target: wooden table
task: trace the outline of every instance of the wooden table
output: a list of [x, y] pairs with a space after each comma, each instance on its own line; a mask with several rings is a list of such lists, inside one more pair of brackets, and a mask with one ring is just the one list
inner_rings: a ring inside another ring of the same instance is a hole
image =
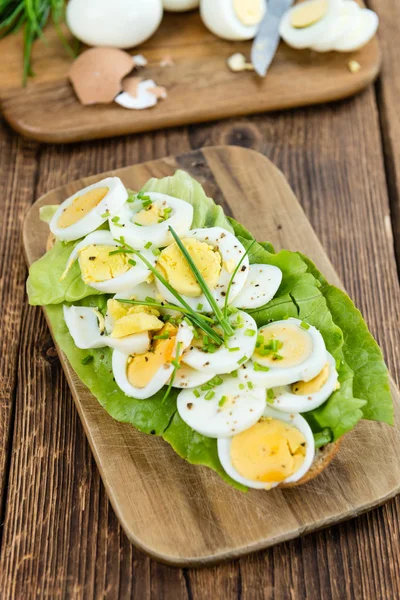
[[400, 131], [398, 54], [400, 50], [400, 5], [396, 0], [370, 1], [382, 17], [381, 38], [384, 51], [384, 72], [378, 84], [355, 99], [328, 106], [262, 116], [66, 147], [42, 146], [19, 138], [0, 120], [0, 189], [1, 193], [0, 248], [1, 361], [0, 366], [0, 595], [2, 599], [48, 598], [227, 599], [346, 598], [385, 599], [400, 598], [400, 498], [357, 519], [228, 564], [199, 570], [172, 569], [149, 559], [129, 544], [109, 505], [41, 311], [27, 305], [24, 288], [26, 272], [21, 246], [21, 221], [32, 202], [43, 193], [73, 179], [138, 162], [215, 144], [235, 144], [256, 149], [271, 158], [286, 174], [345, 285], [363, 313], [383, 349], [391, 371], [398, 381], [399, 327], [393, 326], [393, 315], [399, 315], [399, 293], [395, 254], [400, 262]]

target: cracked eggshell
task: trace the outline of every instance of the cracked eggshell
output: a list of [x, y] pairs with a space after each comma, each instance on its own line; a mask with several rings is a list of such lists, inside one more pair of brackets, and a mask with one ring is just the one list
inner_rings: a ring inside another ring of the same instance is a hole
[[163, 7], [162, 0], [109, 0], [70, 0], [66, 10], [66, 18], [68, 26], [75, 37], [87, 44], [93, 46], [105, 46], [119, 48], [129, 48], [139, 45], [153, 35], [160, 25], [163, 13]]
[[129, 109], [140, 110], [153, 107], [157, 104], [158, 98], [156, 94], [150, 90], [157, 88], [157, 87], [153, 80], [146, 80], [138, 83], [136, 89], [136, 95], [134, 96], [125, 91], [121, 93], [115, 98], [115, 102], [125, 108]]
[[133, 67], [132, 57], [127, 53], [117, 49], [111, 48], [93, 48], [84, 52], [75, 60], [70, 69], [68, 75], [71, 82], [80, 102], [84, 105], [89, 105], [99, 103], [111, 103], [121, 90], [121, 81], [126, 75], [132, 71]]

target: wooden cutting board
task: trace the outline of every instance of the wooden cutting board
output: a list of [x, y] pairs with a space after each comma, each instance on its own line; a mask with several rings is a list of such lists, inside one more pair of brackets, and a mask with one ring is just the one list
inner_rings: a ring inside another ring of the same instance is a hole
[[[392, 384], [396, 416], [396, 427], [365, 421], [344, 438], [339, 453], [327, 470], [315, 480], [301, 487], [284, 490], [239, 492], [227, 485], [213, 472], [204, 467], [192, 466], [183, 460], [161, 439], [140, 433], [132, 427], [112, 420], [74, 374], [64, 355], [58, 352], [103, 481], [114, 509], [129, 539], [140, 548], [155, 558], [171, 564], [194, 566], [249, 553], [355, 516], [387, 500], [400, 492], [400, 435], [399, 430], [400, 394]], [[39, 208], [44, 205], [58, 203], [82, 187], [111, 174], [120, 176], [128, 188], [139, 189], [151, 176], [160, 177], [173, 174], [177, 168], [185, 169], [198, 179], [227, 212], [250, 228], [259, 240], [271, 240], [275, 246], [299, 250], [310, 256], [332, 283], [341, 284], [317, 237], [283, 175], [270, 161], [258, 153], [237, 147], [217, 147], [137, 165], [77, 181], [47, 194], [35, 203], [26, 218], [22, 233], [28, 265], [44, 253], [49, 227], [39, 221]]]
[[[168, 98], [153, 108], [142, 111], [130, 111], [115, 104], [84, 107], [79, 103], [66, 76], [71, 62], [52, 27], [45, 32], [49, 43], [35, 42], [33, 57], [35, 77], [30, 80], [26, 89], [22, 89], [22, 35], [12, 36], [0, 41], [0, 56], [7, 58], [0, 61], [0, 101], [5, 118], [16, 131], [35, 140], [53, 143], [72, 142], [146, 131], [175, 126], [332, 101], [353, 95], [372, 82], [380, 70], [381, 54], [376, 38], [360, 51], [349, 54], [319, 54], [309, 51], [295, 51], [282, 43], [266, 78], [260, 79], [254, 72], [234, 73], [226, 67], [226, 59], [237, 51], [250, 56], [251, 42], [231, 43], [215, 38], [204, 26], [197, 12], [182, 14], [166, 13], [161, 26], [155, 36], [134, 52], [144, 54], [150, 63], [142, 74], [168, 89]], [[356, 73], [351, 73], [348, 68], [349, 60], [357, 60], [362, 68]], [[174, 67], [161, 67], [160, 63], [167, 55], [175, 61]]]

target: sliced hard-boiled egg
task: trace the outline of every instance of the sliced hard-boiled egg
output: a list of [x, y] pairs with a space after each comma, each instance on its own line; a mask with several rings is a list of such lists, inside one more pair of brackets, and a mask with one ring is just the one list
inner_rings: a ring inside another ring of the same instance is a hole
[[278, 290], [282, 280], [282, 271], [275, 266], [262, 264], [254, 264], [249, 266], [249, 274], [245, 285], [241, 292], [232, 302], [232, 306], [245, 309], [255, 309], [265, 305], [274, 297]]
[[[66, 269], [63, 276], [64, 277], [72, 265], [74, 261], [78, 259], [84, 283], [104, 293], [115, 293], [130, 290], [135, 286], [146, 281], [152, 273], [139, 258], [127, 253], [120, 253], [112, 254], [122, 245], [115, 241], [111, 232], [104, 230], [99, 230], [90, 234], [75, 247], [68, 260]], [[143, 249], [142, 253], [150, 263], [155, 264], [155, 257], [151, 251]]]
[[[182, 242], [205, 280], [213, 297], [219, 306], [224, 306], [230, 282], [236, 267], [240, 262], [245, 254], [245, 249], [235, 236], [219, 226], [214, 228], [192, 230], [182, 238]], [[211, 312], [212, 310], [185, 258], [175, 242], [162, 251], [157, 261], [157, 268], [170, 285], [176, 290], [190, 307], [199, 312]], [[232, 282], [229, 294], [229, 303], [233, 301], [242, 290], [246, 282], [249, 270], [249, 263], [246, 255]], [[173, 294], [157, 279], [156, 284], [160, 293], [166, 300], [175, 304], [180, 304]]]
[[140, 250], [146, 247], [159, 248], [172, 243], [173, 239], [169, 231], [170, 226], [181, 236], [189, 231], [193, 220], [193, 206], [187, 202], [161, 193], [152, 192], [147, 194], [140, 194], [139, 199], [131, 203], [127, 202], [117, 214], [109, 222], [111, 231], [116, 238], [120, 237], [122, 231], [126, 243], [136, 249]]
[[190, 389], [205, 384], [213, 378], [214, 374], [207, 371], [201, 371], [194, 369], [186, 364], [182, 361], [180, 365], [180, 369], [176, 373], [173, 383], [173, 387], [182, 389], [186, 388]]
[[165, 10], [173, 12], [181, 12], [191, 10], [197, 8], [199, 5], [200, 0], [163, 0], [163, 5]]
[[275, 388], [268, 401], [272, 406], [281, 411], [292, 413], [304, 413], [312, 410], [322, 405], [332, 394], [337, 389], [338, 383], [338, 374], [336, 368], [336, 363], [331, 354], [327, 353], [327, 361], [323, 368], [318, 375], [309, 381], [299, 381], [287, 386]]
[[358, 50], [369, 42], [376, 33], [379, 26], [379, 19], [376, 13], [368, 9], [361, 9], [355, 20], [354, 27], [350, 30], [348, 29], [334, 42], [333, 49], [339, 52], [352, 52]]
[[[157, 300], [158, 293], [156, 288], [153, 282], [152, 283], [144, 282], [134, 287], [130, 290], [118, 293], [113, 296], [113, 300], [129, 300], [144, 301], [148, 298], [151, 298]], [[105, 316], [105, 326], [107, 333], [111, 333], [115, 322], [114, 316], [108, 311]]]
[[338, 12], [340, 6], [343, 0], [307, 0], [299, 4], [288, 10], [283, 17], [280, 24], [280, 35], [287, 44], [295, 48], [302, 49], [310, 47], [324, 39], [324, 35], [328, 32]]
[[203, 390], [199, 388], [183, 390], [179, 395], [177, 401], [178, 412], [182, 419], [195, 431], [207, 437], [218, 438], [233, 436], [255, 424], [264, 412], [266, 403], [265, 391], [259, 388], [249, 389], [236, 378], [228, 376], [222, 378], [222, 383], [208, 390]]
[[147, 331], [119, 338], [113, 338], [105, 334], [103, 326], [103, 316], [95, 309], [90, 307], [70, 306], [64, 306], [63, 310], [65, 322], [76, 346], [81, 349], [91, 349], [105, 347], [107, 346], [124, 354], [142, 354], [148, 350], [150, 343], [149, 335]]
[[255, 351], [251, 360], [247, 364], [243, 364], [239, 371], [239, 377], [244, 382], [249, 382], [269, 388], [286, 385], [300, 381], [309, 381], [320, 373], [327, 361], [327, 353], [324, 341], [319, 331], [314, 327], [294, 318], [273, 322], [259, 329]]
[[157, 393], [170, 379], [176, 369], [172, 361], [179, 360], [186, 348], [190, 345], [193, 335], [193, 330], [183, 321], [179, 326], [175, 327], [168, 323], [157, 334], [157, 339], [153, 336], [152, 346], [149, 352], [131, 357], [117, 351], [113, 351], [112, 367], [115, 380], [120, 389], [127, 395], [139, 399], [146, 399]]
[[230, 373], [246, 363], [253, 354], [255, 348], [257, 337], [257, 325], [253, 318], [245, 312], [240, 311], [230, 317], [230, 323], [234, 329], [234, 334], [229, 338], [217, 349], [213, 349], [212, 353], [207, 350], [208, 344], [204, 344], [205, 349], [192, 345], [185, 353], [184, 360], [186, 364], [193, 368], [203, 372], [223, 374]]
[[221, 437], [218, 441], [218, 454], [221, 464], [228, 475], [237, 482], [254, 489], [270, 489], [279, 485], [297, 482], [307, 473], [313, 463], [315, 452], [314, 438], [310, 427], [305, 419], [299, 414], [285, 414], [267, 406], [264, 411], [262, 419], [249, 428], [233, 437]]
[[70, 197], [63, 202], [55, 213], [50, 222], [50, 229], [57, 239], [64, 241], [72, 241], [81, 238], [95, 230], [107, 221], [108, 217], [115, 215], [121, 208], [128, 198], [128, 193], [121, 180], [117, 177], [110, 177], [89, 186], [81, 190]]
[[353, 0], [343, 0], [339, 7], [336, 15], [332, 19], [329, 27], [323, 36], [323, 38], [313, 45], [310, 49], [320, 52], [331, 52], [334, 48], [335, 41], [345, 36], [354, 29], [355, 25], [358, 21], [357, 18], [361, 12], [360, 6]]
[[238, 40], [248, 40], [254, 38], [257, 33], [266, 11], [266, 0], [200, 0], [200, 13], [203, 21], [207, 28], [215, 35], [224, 39], [235, 41]]

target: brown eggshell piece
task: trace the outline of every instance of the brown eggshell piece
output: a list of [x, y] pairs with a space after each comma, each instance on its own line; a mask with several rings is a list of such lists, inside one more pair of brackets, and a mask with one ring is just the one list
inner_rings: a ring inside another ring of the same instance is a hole
[[159, 86], [154, 86], [156, 87], [148, 88], [148, 92], [153, 94], [155, 95], [157, 99], [165, 99], [167, 96], [167, 91], [165, 87]]
[[113, 48], [98, 47], [84, 51], [74, 62], [69, 71], [68, 76], [72, 84], [80, 102], [84, 105], [89, 105], [99, 103], [112, 103], [115, 97], [121, 90], [121, 82], [123, 78], [132, 71], [134, 64], [131, 56], [127, 53], [121, 50]]
[[139, 83], [143, 81], [143, 78], [139, 77], [131, 76], [132, 77], [127, 77], [123, 80], [122, 85], [122, 89], [133, 97], [136, 98], [137, 96]]

